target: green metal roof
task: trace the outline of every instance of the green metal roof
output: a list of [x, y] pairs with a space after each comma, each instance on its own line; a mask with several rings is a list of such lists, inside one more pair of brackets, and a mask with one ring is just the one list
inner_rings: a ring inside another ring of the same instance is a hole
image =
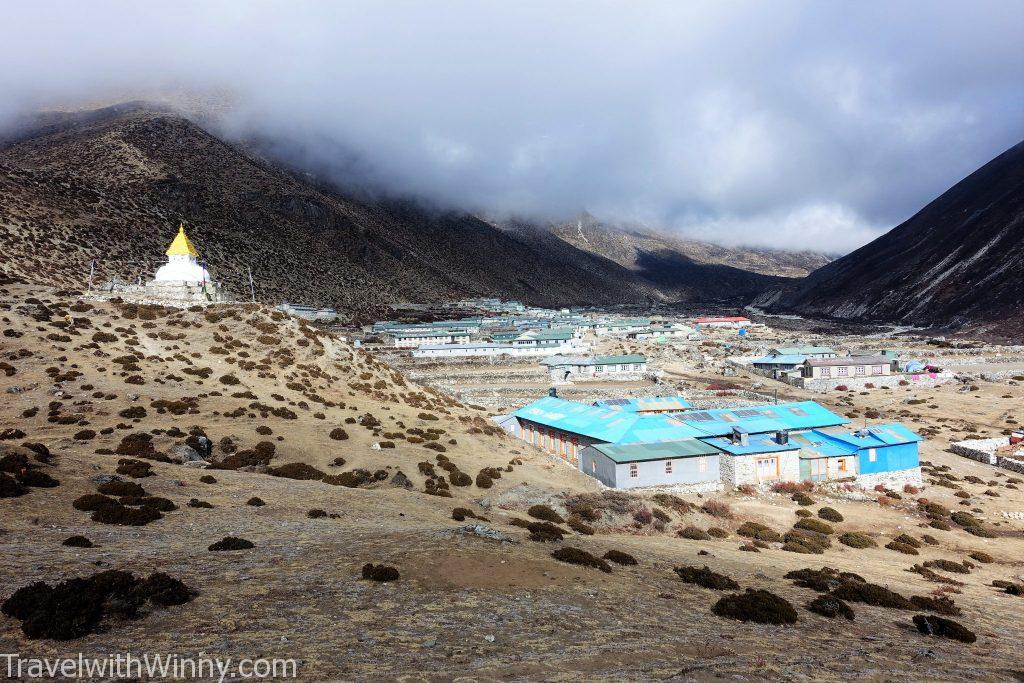
[[591, 446], [618, 464], [624, 463], [671, 459], [689, 457], [720, 454], [719, 449], [695, 439], [683, 439], [685, 440], [650, 443], [640, 443], [619, 445], [607, 444], [598, 444]]
[[635, 354], [628, 355], [595, 356], [591, 364], [598, 365], [621, 364], [647, 363], [645, 355]]

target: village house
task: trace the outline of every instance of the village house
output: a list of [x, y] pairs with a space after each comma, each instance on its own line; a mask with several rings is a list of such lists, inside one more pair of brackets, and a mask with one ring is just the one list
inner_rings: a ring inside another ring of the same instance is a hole
[[640, 331], [649, 328], [651, 324], [651, 320], [647, 319], [624, 319], [622, 320], [602, 320], [595, 323], [593, 329], [596, 334], [600, 336], [611, 335], [617, 335]]
[[770, 355], [752, 361], [751, 366], [759, 374], [778, 379], [785, 373], [792, 372], [802, 368], [807, 358], [801, 355]]
[[741, 328], [751, 325], [751, 321], [747, 318], [742, 316], [717, 316], [715, 317], [700, 317], [693, 320], [694, 324], [699, 327], [722, 328]]
[[439, 330], [431, 328], [425, 328], [409, 331], [395, 331], [389, 332], [393, 338], [395, 348], [414, 348], [426, 344], [453, 344], [468, 343], [472, 337], [468, 331]]
[[858, 378], [877, 376], [883, 376], [891, 374], [891, 365], [889, 359], [882, 356], [847, 356], [831, 358], [813, 358], [805, 361], [800, 375], [806, 379], [835, 378], [843, 378], [847, 377]]
[[552, 380], [558, 382], [566, 382], [586, 379], [621, 378], [627, 375], [633, 376], [643, 374], [647, 369], [647, 361], [646, 356], [635, 354], [633, 355], [601, 356], [553, 356], [545, 359], [540, 363], [547, 367]]
[[[645, 486], [704, 486], [707, 482], [706, 471], [681, 464], [665, 465], [671, 452], [665, 444], [695, 440], [718, 451], [717, 476], [728, 487], [749, 484], [759, 486], [779, 482], [853, 480], [860, 485], [920, 483], [918, 444], [921, 438], [901, 424], [886, 424], [851, 432], [844, 428], [848, 420], [811, 401], [793, 403], [679, 412], [641, 412], [629, 409], [633, 399], [599, 401], [592, 405], [564, 400], [552, 394], [499, 418], [502, 428], [529, 443], [571, 463], [609, 485], [630, 487]], [[680, 447], [680, 457], [693, 457], [692, 444]], [[637, 446], [659, 446], [648, 451]], [[612, 447], [634, 447], [615, 451]]]
[[579, 469], [610, 487], [624, 489], [654, 486], [673, 486], [692, 492], [720, 491], [722, 484], [719, 469], [719, 450], [696, 439], [685, 439], [677, 441], [620, 445], [598, 444], [584, 448], [580, 454]]
[[513, 345], [521, 347], [551, 347], [564, 346], [570, 344], [578, 338], [574, 330], [561, 328], [552, 328], [554, 329], [536, 330], [531, 330], [524, 333], [519, 336], [512, 341]]
[[801, 356], [807, 359], [818, 358], [833, 358], [838, 355], [832, 348], [820, 346], [800, 346], [796, 347], [781, 347], [769, 349], [766, 357], [779, 356]]

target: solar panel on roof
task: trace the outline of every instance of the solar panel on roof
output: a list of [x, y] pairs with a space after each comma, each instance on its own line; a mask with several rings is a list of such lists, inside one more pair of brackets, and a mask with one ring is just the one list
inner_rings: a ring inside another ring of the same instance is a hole
[[685, 414], [684, 419], [688, 421], [712, 421], [715, 419], [707, 412], [693, 412]]
[[743, 417], [750, 417], [759, 415], [762, 413], [758, 410], [754, 409], [742, 409], [733, 411], [736, 416]]
[[809, 414], [804, 409], [797, 407], [791, 407], [789, 409], [791, 413], [797, 416], [808, 416]]
[[630, 403], [629, 399], [610, 399], [603, 402], [607, 405], [626, 405]]

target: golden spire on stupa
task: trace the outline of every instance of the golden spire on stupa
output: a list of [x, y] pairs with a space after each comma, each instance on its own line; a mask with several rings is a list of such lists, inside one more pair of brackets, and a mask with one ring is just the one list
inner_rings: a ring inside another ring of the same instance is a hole
[[195, 247], [185, 233], [183, 223], [179, 225], [179, 231], [167, 251], [165, 252], [167, 256], [185, 256], [198, 257], [199, 255]]

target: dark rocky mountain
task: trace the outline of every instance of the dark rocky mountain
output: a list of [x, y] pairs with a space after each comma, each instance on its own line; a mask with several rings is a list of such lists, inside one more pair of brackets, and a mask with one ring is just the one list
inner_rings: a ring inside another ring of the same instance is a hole
[[744, 302], [755, 294], [785, 284], [784, 280], [716, 263], [704, 263], [672, 249], [645, 248], [627, 265], [599, 250], [584, 248], [558, 232], [529, 225], [499, 226], [468, 213], [434, 210], [414, 201], [354, 196], [303, 169], [291, 168], [272, 156], [274, 146], [225, 142], [185, 117], [144, 104], [129, 103], [87, 112], [46, 114], [0, 137], [0, 235], [6, 253], [0, 271], [31, 282], [74, 288], [86, 286], [91, 261], [96, 263], [95, 281], [148, 279], [182, 220], [211, 270], [236, 296], [248, 295], [250, 267], [258, 300], [273, 303], [284, 301], [334, 306], [359, 318], [380, 314], [387, 304], [402, 301], [438, 302], [473, 296], [502, 296], [544, 306], [632, 304], [684, 300]]
[[1022, 340], [1024, 336], [1024, 142], [1011, 148], [965, 178], [898, 227], [861, 248], [821, 268], [792, 287], [761, 296], [756, 303], [771, 310], [850, 319], [893, 322], [918, 326], [961, 327]]

